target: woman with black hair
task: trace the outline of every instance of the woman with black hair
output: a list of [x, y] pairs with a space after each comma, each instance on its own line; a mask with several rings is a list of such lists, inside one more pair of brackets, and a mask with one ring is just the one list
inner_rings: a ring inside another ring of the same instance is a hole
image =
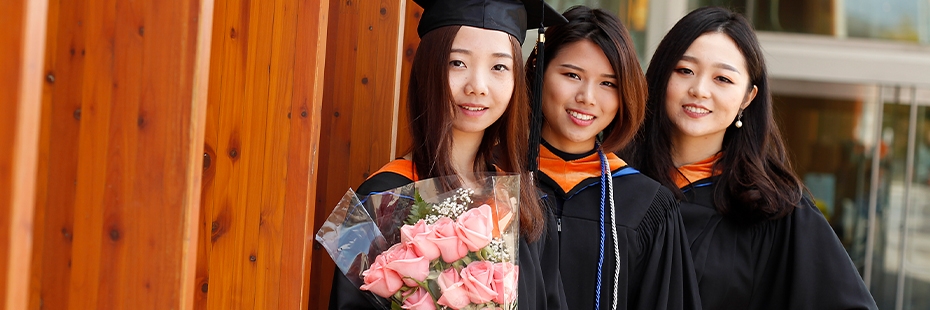
[[772, 102], [763, 55], [752, 27], [742, 16], [722, 8], [707, 7], [695, 10], [684, 17], [669, 31], [656, 50], [646, 74], [649, 87], [646, 121], [626, 153], [635, 167], [670, 188], [681, 200], [681, 211], [687, 231], [704, 309], [877, 309], [876, 305], [844, 248], [823, 216], [804, 193], [805, 189], [793, 171], [772, 112]]
[[674, 195], [655, 181], [630, 167], [614, 153], [630, 141], [645, 116], [646, 83], [629, 34], [619, 19], [606, 11], [579, 6], [563, 13], [569, 23], [550, 27], [546, 32], [545, 58], [538, 67], [534, 53], [528, 61], [528, 78], [534, 83], [536, 70], [543, 70], [542, 109], [544, 120], [541, 134], [543, 140], [539, 150], [539, 188], [547, 194], [545, 200], [556, 217], [556, 231], [561, 251], [546, 256], [558, 256], [567, 302], [574, 309], [699, 309], [700, 305], [684, 227]]

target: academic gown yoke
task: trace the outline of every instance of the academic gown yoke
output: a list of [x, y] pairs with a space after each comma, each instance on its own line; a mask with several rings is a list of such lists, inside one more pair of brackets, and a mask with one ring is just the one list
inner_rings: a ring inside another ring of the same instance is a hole
[[718, 177], [710, 177], [693, 183], [693, 187], [685, 187], [685, 200], [681, 202], [681, 213], [684, 220], [704, 309], [878, 309], [847, 253], [824, 217], [808, 198], [804, 198], [799, 206], [789, 215], [780, 219], [766, 221], [750, 226], [739, 224], [717, 212], [713, 202], [713, 182]]
[[[624, 165], [612, 171], [613, 175], [626, 174], [613, 177], [616, 222], [620, 261], [615, 261], [609, 213], [605, 213], [605, 235], [604, 260], [601, 278], [600, 309], [611, 308], [614, 272], [619, 267], [618, 309], [696, 309], [701, 307], [683, 223], [678, 210], [678, 205], [672, 193], [657, 182]], [[601, 189], [599, 171], [592, 172], [594, 176], [566, 186], [563, 176], [577, 172], [572, 170], [579, 166], [579, 161], [599, 160], [597, 153], [575, 161], [541, 160], [539, 186], [547, 195], [546, 202], [556, 215], [560, 228], [557, 228], [560, 246], [560, 265], [566, 298], [572, 309], [594, 309], [599, 254]], [[570, 187], [567, 193], [562, 187]], [[543, 156], [549, 152], [541, 150]]]
[[[518, 279], [518, 308], [527, 310], [546, 309], [568, 309], [558, 268], [558, 256], [547, 253], [558, 253], [558, 240], [550, 237], [545, 233], [536, 241], [529, 244], [521, 234], [519, 242], [518, 264], [519, 268]], [[345, 275], [337, 269], [334, 276], [330, 300], [329, 309], [379, 309], [364, 296], [362, 292], [347, 279]], [[374, 175], [360, 185], [356, 192], [359, 197], [364, 197], [374, 192], [379, 192], [403, 186], [413, 182], [411, 177], [392, 172], [382, 172]], [[554, 218], [550, 215], [546, 222], [548, 227], [547, 232], [555, 232]]]

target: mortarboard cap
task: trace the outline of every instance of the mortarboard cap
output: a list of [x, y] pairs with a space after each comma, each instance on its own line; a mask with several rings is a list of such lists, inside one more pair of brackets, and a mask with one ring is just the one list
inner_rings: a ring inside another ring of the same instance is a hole
[[433, 30], [444, 26], [461, 25], [500, 31], [513, 35], [522, 45], [524, 41], [526, 29], [562, 24], [568, 22], [565, 18], [542, 0], [413, 0], [424, 9], [417, 30], [420, 37]]

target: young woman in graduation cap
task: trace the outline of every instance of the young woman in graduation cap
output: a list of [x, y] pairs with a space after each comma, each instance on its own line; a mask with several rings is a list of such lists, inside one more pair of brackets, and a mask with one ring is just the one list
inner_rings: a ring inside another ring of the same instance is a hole
[[539, 186], [547, 195], [545, 200], [557, 218], [557, 235], [560, 242], [560, 268], [568, 304], [574, 309], [692, 309], [700, 306], [684, 228], [675, 198], [669, 190], [629, 166], [614, 153], [630, 141], [645, 116], [646, 83], [628, 32], [618, 19], [606, 11], [579, 6], [564, 12], [569, 23], [547, 28], [542, 64], [534, 53], [527, 63], [529, 81], [535, 81], [541, 65], [544, 84], [541, 93], [543, 115], [542, 144], [539, 149]]
[[[451, 189], [470, 182], [464, 175], [474, 172], [502, 170], [521, 173], [522, 190], [520, 194], [520, 225], [518, 305], [522, 309], [551, 309], [566, 308], [557, 266], [557, 258], [542, 257], [544, 248], [557, 245], [543, 235], [547, 225], [552, 225], [538, 199], [532, 179], [526, 172], [529, 108], [521, 49], [528, 21], [536, 25], [544, 15], [547, 22], [565, 22], [559, 13], [537, 0], [415, 0], [424, 10], [417, 29], [421, 40], [413, 62], [407, 101], [413, 145], [411, 153], [384, 166], [357, 188], [358, 197], [402, 186], [421, 179], [458, 175], [460, 184], [445, 184]], [[338, 271], [335, 275], [330, 304], [330, 309], [363, 309], [376, 307]], [[492, 148], [498, 148], [499, 153], [492, 152]]]
[[671, 29], [658, 46], [645, 75], [650, 86], [646, 120], [630, 150], [633, 165], [670, 188], [681, 200], [681, 211], [686, 227], [704, 309], [876, 309], [875, 304], [853, 264], [830, 226], [805, 193], [804, 187], [793, 171], [773, 115], [773, 107], [762, 50], [750, 24], [741, 16], [722, 8], [708, 7], [695, 10], [684, 17]]

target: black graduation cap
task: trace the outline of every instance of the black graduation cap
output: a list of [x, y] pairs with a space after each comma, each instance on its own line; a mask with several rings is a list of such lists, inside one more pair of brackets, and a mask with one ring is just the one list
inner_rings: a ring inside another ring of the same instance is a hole
[[527, 28], [539, 28], [568, 22], [565, 18], [542, 0], [413, 0], [424, 9], [417, 30], [419, 36], [421, 37], [430, 31], [444, 26], [461, 25], [500, 31], [513, 35], [522, 45]]

